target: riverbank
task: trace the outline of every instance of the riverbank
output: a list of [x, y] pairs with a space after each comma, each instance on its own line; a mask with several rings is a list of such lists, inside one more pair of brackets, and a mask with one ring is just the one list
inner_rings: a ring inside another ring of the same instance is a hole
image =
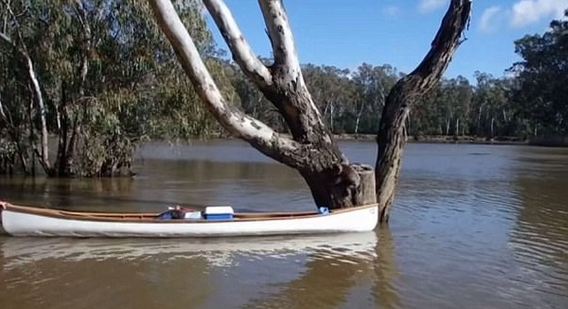
[[[436, 135], [421, 135], [419, 136], [409, 136], [407, 142], [410, 143], [437, 143], [468, 144], [502, 145], [527, 145], [549, 147], [568, 147], [568, 136], [564, 137], [560, 136], [554, 137], [538, 137], [524, 138], [513, 136], [501, 136], [492, 138], [471, 136]], [[334, 138], [339, 141], [376, 141], [376, 134], [335, 134]], [[216, 138], [221, 139], [230, 139], [237, 138], [221, 134]]]
[[[407, 139], [409, 143], [457, 143], [480, 144], [512, 144], [516, 145], [529, 144], [529, 140], [524, 140], [517, 137], [498, 137], [491, 139], [482, 137], [468, 136], [457, 136], [435, 135], [424, 135], [420, 136], [411, 136]], [[370, 140], [374, 141], [376, 139], [376, 135], [372, 134], [341, 134], [334, 137], [338, 140]]]
[[568, 147], [568, 136], [553, 136], [551, 137], [536, 137], [532, 138], [529, 142], [529, 144], [537, 146], [554, 147]]

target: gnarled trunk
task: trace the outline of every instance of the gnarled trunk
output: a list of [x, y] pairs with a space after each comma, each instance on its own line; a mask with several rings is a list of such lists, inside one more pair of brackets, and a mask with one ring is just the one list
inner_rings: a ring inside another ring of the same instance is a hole
[[438, 81], [449, 61], [469, 18], [470, 0], [453, 0], [427, 56], [413, 73], [399, 81], [388, 96], [383, 112], [378, 139], [379, 152], [376, 165], [376, 175], [371, 166], [350, 163], [340, 150], [329, 131], [324, 125], [321, 114], [314, 103], [303, 79], [290, 26], [281, 0], [258, 0], [272, 46], [274, 62], [266, 67], [252, 51], [224, 2], [220, 0], [203, 0], [231, 51], [233, 58], [247, 76], [275, 106], [282, 115], [291, 133], [291, 138], [276, 132], [268, 126], [231, 105], [224, 99], [200, 57], [194, 43], [169, 0], [149, 0], [159, 26], [169, 40], [182, 66], [204, 104], [218, 121], [235, 136], [240, 137], [262, 153], [299, 171], [311, 190], [316, 205], [332, 208], [343, 208], [379, 202], [383, 210], [381, 219], [386, 218], [394, 193], [394, 189], [398, 175], [402, 150], [406, 135], [404, 125], [407, 116], [414, 99], [429, 89]]
[[461, 42], [461, 35], [467, 26], [470, 18], [471, 0], [452, 0], [439, 29], [432, 43], [430, 50], [423, 60], [414, 71], [397, 82], [387, 97], [377, 137], [378, 151], [376, 166], [377, 199], [380, 207], [380, 222], [388, 222], [390, 209], [394, 198], [396, 185], [398, 181], [401, 166], [402, 150], [406, 140], [405, 122], [412, 107], [417, 98], [425, 93], [438, 83], [443, 73], [449, 64], [453, 54]]
[[339, 164], [332, 169], [330, 173], [311, 173], [300, 171], [301, 174], [306, 181], [310, 189], [315, 202], [318, 207], [323, 206], [327, 206], [331, 208], [343, 208], [355, 206], [372, 204], [376, 203], [375, 186], [375, 177], [373, 167], [361, 164]]
[[[292, 34], [282, 3], [278, 0], [260, 1], [260, 4], [274, 52], [274, 63], [266, 67], [254, 54], [237, 26], [225, 4], [217, 0], [207, 0], [203, 2], [211, 14], [232, 52], [234, 60], [283, 116], [293, 138], [290, 138], [276, 132], [258, 120], [233, 107], [224, 99], [200, 57], [191, 37], [180, 20], [171, 2], [167, 0], [154, 0], [150, 2], [158, 23], [170, 41], [183, 68], [195, 87], [196, 91], [209, 110], [224, 127], [234, 135], [243, 139], [264, 154], [299, 171], [311, 189], [316, 205], [337, 208], [351, 207], [375, 199], [367, 197], [374, 181], [369, 184], [369, 169], [365, 169], [362, 178], [356, 171], [360, 167], [351, 167], [323, 122], [320, 112], [314, 103], [304, 81], [300, 65], [297, 57]], [[362, 186], [361, 178], [365, 179]]]

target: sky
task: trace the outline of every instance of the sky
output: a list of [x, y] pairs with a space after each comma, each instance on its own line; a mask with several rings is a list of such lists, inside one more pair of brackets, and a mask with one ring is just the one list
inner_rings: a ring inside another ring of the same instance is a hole
[[[408, 73], [414, 69], [428, 51], [433, 38], [449, 5], [449, 0], [283, 0], [293, 32], [300, 62], [335, 66], [339, 68], [353, 70], [363, 63], [378, 65], [389, 64], [400, 72]], [[458, 48], [444, 76], [450, 78], [461, 75], [473, 81], [476, 70], [498, 77], [506, 76], [506, 70], [520, 59], [514, 51], [514, 41], [526, 35], [543, 34], [548, 28], [550, 20], [563, 18], [564, 11], [568, 6], [568, 0], [473, 0], [470, 28], [465, 33], [466, 41]], [[245, 37], [258, 56], [270, 57], [271, 50], [258, 2], [254, 0], [225, 0]], [[228, 50], [216, 27], [211, 23], [214, 36], [220, 48]]]

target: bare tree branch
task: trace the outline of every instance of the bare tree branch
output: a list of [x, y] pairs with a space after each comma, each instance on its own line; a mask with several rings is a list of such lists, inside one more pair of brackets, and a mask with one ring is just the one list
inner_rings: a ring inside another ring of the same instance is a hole
[[248, 77], [252, 79], [259, 87], [266, 88], [272, 84], [272, 77], [270, 72], [266, 66], [259, 60], [244, 37], [239, 28], [226, 4], [221, 0], [203, 0], [203, 2], [212, 16], [224, 39], [231, 51], [234, 59]]
[[285, 9], [282, 4], [282, 0], [259, 0], [259, 3], [272, 45], [276, 65], [285, 65], [291, 70], [300, 70], [300, 64], [298, 58], [294, 39]]
[[431, 48], [422, 61], [410, 75], [416, 75], [424, 78], [424, 85], [430, 87], [422, 87], [423, 92], [427, 91], [438, 82], [449, 64], [456, 49], [465, 40], [459, 40], [463, 32], [469, 24], [472, 0], [452, 0], [447, 12], [444, 16], [439, 29], [431, 45]]
[[281, 136], [271, 128], [258, 120], [249, 116], [226, 102], [202, 60], [196, 47], [170, 0], [149, 0], [158, 24], [170, 42], [184, 70], [192, 82], [199, 96], [207, 108], [222, 125], [233, 134], [240, 137], [265, 154], [281, 162], [292, 166], [297, 164], [297, 152], [300, 146], [297, 142]]
[[[222, 0], [203, 0], [206, 6], [212, 15], [231, 50], [234, 57], [248, 77], [252, 79], [268, 100], [274, 104], [283, 116], [295, 140], [304, 142], [316, 140], [310, 133], [316, 131], [323, 131], [323, 124], [319, 110], [314, 103], [304, 81], [293, 38], [292, 32], [288, 22], [285, 10], [280, 0], [259, 1], [260, 6], [268, 29], [267, 33], [271, 41], [275, 57], [275, 63], [269, 69], [256, 57], [242, 35], [229, 10]], [[297, 97], [302, 97], [302, 102], [298, 101]], [[313, 130], [315, 122], [318, 129]]]

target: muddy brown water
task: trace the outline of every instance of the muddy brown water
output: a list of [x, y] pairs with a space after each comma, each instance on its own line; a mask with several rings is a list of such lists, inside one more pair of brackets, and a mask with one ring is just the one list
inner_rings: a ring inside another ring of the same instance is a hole
[[[310, 237], [283, 237], [194, 240], [140, 239], [54, 239], [0, 237], [0, 308], [381, 308], [568, 308], [568, 149], [520, 146], [409, 144], [405, 149], [402, 173], [390, 224], [371, 233]], [[305, 210], [313, 207], [307, 187], [294, 171], [275, 163], [239, 141], [217, 141], [181, 146], [152, 144], [141, 149], [136, 168], [138, 174], [134, 179], [64, 180], [0, 178], [0, 198], [16, 203], [80, 210], [160, 211], [171, 205], [232, 205], [238, 210]], [[340, 144], [352, 161], [374, 164], [375, 143], [350, 141]]]

